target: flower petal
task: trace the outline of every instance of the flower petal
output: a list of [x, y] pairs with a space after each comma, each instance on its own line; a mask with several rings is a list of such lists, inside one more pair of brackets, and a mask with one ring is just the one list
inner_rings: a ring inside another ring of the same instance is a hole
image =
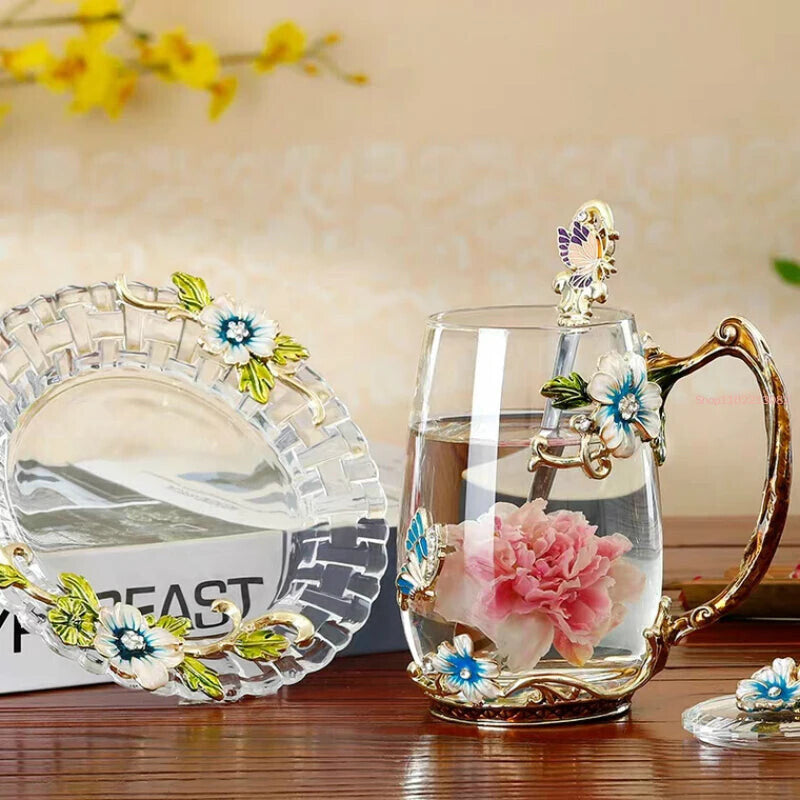
[[210, 304], [205, 306], [199, 314], [198, 319], [202, 325], [212, 327], [219, 327], [223, 321], [234, 315], [234, 305], [229, 297], [224, 295], [217, 298]]
[[119, 649], [116, 636], [101, 628], [94, 640], [94, 648], [99, 654], [106, 658], [111, 659], [119, 655]]
[[135, 678], [133, 666], [129, 660], [123, 660], [121, 657], [117, 656], [108, 660], [115, 672], [127, 678]]
[[469, 703], [476, 704], [480, 703], [483, 698], [478, 685], [480, 681], [464, 681], [461, 685], [460, 692], [465, 701]]
[[134, 676], [143, 688], [150, 690], [155, 690], [165, 685], [168, 680], [168, 671], [166, 666], [162, 660], [154, 658], [150, 655], [133, 659], [131, 663]]
[[661, 408], [662, 402], [662, 395], [660, 386], [653, 382], [646, 382], [641, 388], [638, 394], [638, 399], [640, 406], [656, 412]]
[[600, 437], [608, 449], [613, 452], [622, 444], [624, 437], [624, 430], [622, 424], [616, 422], [611, 414], [602, 425], [600, 429]]
[[142, 613], [134, 606], [127, 604], [117, 603], [115, 606], [115, 615], [116, 619], [121, 620], [120, 626], [135, 631], [143, 631], [147, 629]]
[[265, 334], [258, 333], [249, 338], [246, 343], [247, 349], [253, 354], [263, 358], [267, 358], [272, 355], [275, 349], [275, 342], [273, 338]]
[[205, 329], [204, 333], [200, 336], [200, 342], [207, 351], [217, 355], [221, 353], [229, 347], [228, 341], [221, 336], [218, 328], [209, 327]]
[[602, 356], [598, 361], [597, 371], [605, 373], [609, 375], [617, 381], [619, 386], [623, 385], [629, 376], [629, 366], [622, 354], [612, 351]]
[[622, 433], [622, 441], [614, 450], [614, 455], [618, 458], [628, 458], [635, 452], [637, 439], [636, 434], [632, 426], [619, 426]]
[[660, 434], [661, 426], [661, 418], [657, 412], [647, 409], [640, 409], [636, 416], [635, 421], [641, 428], [643, 432], [648, 439], [656, 438]]
[[490, 633], [497, 647], [498, 658], [505, 657], [509, 669], [514, 672], [522, 672], [533, 668], [547, 652], [552, 645], [554, 634], [553, 624], [543, 614], [535, 613], [524, 614], [512, 613], [495, 625]]
[[794, 659], [790, 658], [775, 658], [772, 663], [772, 671], [781, 679], [784, 684], [794, 682], [796, 666]]
[[449, 675], [445, 673], [440, 682], [443, 688], [448, 692], [455, 694], [461, 692], [463, 687], [463, 681], [459, 678], [457, 676]]
[[618, 378], [604, 371], [593, 374], [587, 387], [587, 392], [592, 399], [604, 405], [609, 405], [614, 402], [621, 388], [621, 384]]
[[498, 664], [490, 659], [485, 659], [480, 658], [475, 659], [478, 669], [477, 671], [481, 678], [493, 678], [498, 676], [500, 672]]
[[222, 353], [223, 361], [229, 364], [235, 364], [244, 365], [250, 360], [251, 356], [250, 352], [244, 344], [240, 343], [230, 343], [230, 344], [226, 351]]
[[461, 656], [472, 656], [473, 648], [473, 643], [471, 637], [467, 634], [461, 634], [453, 638], [453, 643], [456, 653]]
[[629, 352], [625, 356], [631, 380], [631, 384], [632, 388], [637, 389], [642, 386], [647, 382], [647, 371], [645, 359], [640, 354]]
[[489, 699], [496, 699], [500, 694], [500, 689], [494, 682], [486, 679], [480, 679], [474, 682], [474, 687], [482, 698]]
[[774, 671], [769, 667], [763, 667], [751, 676], [751, 680], [762, 683], [767, 687], [778, 682], [778, 677]]

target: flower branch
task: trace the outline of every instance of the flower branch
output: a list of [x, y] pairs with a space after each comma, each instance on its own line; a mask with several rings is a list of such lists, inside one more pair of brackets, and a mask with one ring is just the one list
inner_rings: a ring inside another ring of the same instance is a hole
[[[208, 115], [215, 120], [229, 107], [237, 92], [238, 80], [235, 75], [223, 73], [223, 69], [249, 65], [258, 73], [269, 73], [279, 67], [290, 66], [310, 76], [326, 73], [353, 85], [364, 85], [368, 78], [362, 73], [343, 70], [331, 55], [331, 48], [341, 40], [339, 34], [332, 33], [309, 42], [304, 30], [291, 20], [278, 24], [267, 33], [261, 49], [219, 54], [211, 43], [191, 40], [181, 28], [159, 34], [135, 27], [129, 20], [134, 2], [123, 7], [118, 0], [82, 0], [74, 13], [31, 17], [20, 16], [34, 5], [35, 1], [17, 4], [0, 22], [0, 30], [24, 30], [73, 25], [82, 29], [82, 35], [68, 39], [61, 53], [55, 52], [43, 38], [15, 48], [0, 48], [0, 87], [7, 88], [39, 84], [53, 92], [71, 94], [70, 110], [79, 114], [99, 109], [115, 119], [139, 89], [138, 77], [147, 75], [209, 95]], [[128, 53], [115, 52], [111, 47], [120, 32], [128, 35]]]
[[200, 660], [219, 656], [229, 651], [249, 661], [271, 661], [281, 657], [291, 644], [288, 638], [270, 629], [278, 625], [292, 627], [295, 631], [294, 643], [299, 647], [309, 643], [315, 634], [314, 626], [305, 616], [290, 612], [273, 612], [243, 623], [239, 607], [226, 598], [217, 599], [212, 605], [212, 610], [228, 616], [232, 623], [232, 631], [215, 640], [193, 640], [186, 638], [193, 625], [187, 617], [143, 615], [135, 606], [117, 602], [112, 608], [101, 606], [97, 594], [85, 578], [72, 572], [59, 575], [60, 593], [54, 594], [36, 585], [25, 573], [34, 558], [26, 544], [16, 542], [0, 548], [0, 590], [15, 589], [23, 591], [47, 607], [46, 619], [53, 633], [66, 645], [91, 650], [99, 657], [106, 660], [111, 670], [124, 678], [136, 681], [141, 687], [152, 691], [165, 686], [172, 675], [188, 688], [217, 700], [225, 699], [225, 692], [218, 673]]
[[324, 404], [328, 396], [312, 389], [296, 377], [297, 372], [309, 355], [308, 350], [290, 336], [281, 333], [279, 324], [264, 313], [235, 302], [226, 296], [212, 298], [204, 279], [177, 271], [171, 278], [178, 291], [178, 303], [167, 303], [141, 298], [131, 291], [124, 276], [120, 276], [116, 282], [117, 293], [121, 300], [134, 307], [163, 312], [169, 320], [184, 319], [195, 321], [201, 325], [202, 333], [198, 341], [202, 348], [236, 370], [239, 390], [261, 404], [268, 402], [277, 380], [306, 398], [314, 425], [322, 425], [326, 416]]

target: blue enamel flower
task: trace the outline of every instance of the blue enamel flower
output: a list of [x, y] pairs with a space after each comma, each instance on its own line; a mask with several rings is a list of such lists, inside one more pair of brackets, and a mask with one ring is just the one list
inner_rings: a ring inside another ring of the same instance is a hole
[[661, 390], [658, 384], [648, 381], [646, 363], [641, 355], [629, 352], [624, 354], [613, 352], [601, 357], [598, 363], [598, 371], [594, 374], [587, 387], [588, 395], [599, 404], [593, 415], [600, 436], [609, 451], [619, 458], [631, 457], [635, 450], [637, 434], [645, 441], [659, 436], [661, 423], [659, 411], [662, 403]]
[[439, 674], [439, 682], [444, 691], [456, 695], [468, 703], [477, 704], [486, 699], [493, 699], [499, 696], [500, 689], [493, 679], [499, 675], [499, 667], [495, 661], [485, 658], [477, 658], [473, 656], [473, 642], [469, 634], [461, 634], [453, 638], [453, 643], [445, 642], [439, 645], [436, 654], [428, 657], [431, 669]]
[[200, 341], [204, 349], [223, 358], [226, 363], [244, 365], [253, 357], [267, 358], [273, 354], [275, 347], [275, 340], [279, 332], [277, 323], [262, 313], [239, 305], [235, 305], [224, 295], [202, 309], [198, 319], [203, 326], [204, 331]]
[[765, 666], [752, 675], [751, 678], [740, 681], [736, 691], [737, 706], [746, 712], [763, 711], [777, 712], [791, 710], [800, 710], [800, 683], [797, 679], [797, 668], [793, 658], [778, 658], [773, 661], [771, 667]]
[[151, 691], [167, 684], [170, 669], [175, 667], [183, 661], [182, 642], [172, 633], [160, 627], [150, 627], [139, 610], [131, 605], [116, 603], [113, 609], [101, 608], [99, 623], [94, 645], [97, 652], [108, 659], [113, 669], [122, 676], [134, 679], [143, 687]]

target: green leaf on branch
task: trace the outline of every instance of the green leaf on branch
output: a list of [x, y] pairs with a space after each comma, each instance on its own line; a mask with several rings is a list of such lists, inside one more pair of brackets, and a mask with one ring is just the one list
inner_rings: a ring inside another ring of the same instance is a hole
[[183, 683], [190, 689], [194, 691], [200, 691], [213, 699], [220, 700], [224, 698], [224, 691], [218, 674], [200, 661], [187, 655], [176, 669]]
[[198, 312], [213, 301], [208, 290], [205, 282], [202, 278], [181, 272], [175, 272], [172, 276], [172, 281], [178, 289], [178, 296], [180, 304], [186, 309], [192, 312]]
[[309, 358], [309, 351], [302, 345], [289, 336], [283, 335], [279, 335], [275, 340], [275, 348], [271, 357], [274, 362], [279, 365], [284, 366], [290, 362], [300, 361]]
[[0, 588], [7, 588], [11, 587], [24, 588], [29, 584], [28, 580], [23, 576], [12, 566], [4, 564], [0, 564]]
[[234, 643], [234, 653], [248, 660], [271, 659], [276, 659], [289, 647], [289, 641], [283, 636], [268, 630], [258, 630], [240, 635]]
[[774, 269], [783, 280], [791, 284], [800, 285], [800, 264], [792, 260], [776, 258], [773, 262]]
[[541, 390], [541, 394], [545, 397], [552, 400], [553, 407], [561, 410], [579, 408], [591, 404], [592, 400], [587, 393], [587, 383], [578, 373], [574, 372], [567, 376], [559, 376], [545, 383]]
[[266, 363], [252, 357], [248, 362], [239, 368], [239, 387], [240, 391], [249, 393], [252, 398], [263, 405], [269, 401], [270, 392], [275, 384], [275, 379], [269, 367]]
[[[191, 620], [185, 617], [176, 617], [169, 615], [163, 615], [158, 619], [148, 618], [148, 624], [152, 627], [158, 627], [164, 629], [182, 639], [192, 627]], [[152, 623], [149, 619], [153, 619]]]
[[92, 609], [99, 610], [100, 606], [99, 600], [95, 592], [87, 580], [83, 577], [79, 575], [71, 573], [62, 573], [59, 577], [60, 584], [69, 596], [79, 599], [87, 606]]

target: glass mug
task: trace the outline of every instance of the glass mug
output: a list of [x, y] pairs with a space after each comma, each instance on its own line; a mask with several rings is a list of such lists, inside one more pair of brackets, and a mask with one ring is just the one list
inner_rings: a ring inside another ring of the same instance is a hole
[[[632, 314], [614, 309], [596, 309], [591, 320], [577, 328], [560, 328], [550, 305], [456, 310], [428, 319], [413, 405], [399, 534], [397, 594], [412, 659], [408, 673], [432, 699], [432, 714], [450, 720], [496, 724], [536, 724], [613, 716], [628, 711], [632, 694], [664, 666], [669, 647], [739, 605], [764, 574], [777, 548], [787, 513], [791, 469], [789, 416], [782, 382], [763, 339], [751, 323], [734, 317], [724, 320], [707, 342], [688, 358], [672, 358], [639, 334]], [[662, 530], [658, 470], [666, 455], [662, 402], [677, 380], [724, 354], [743, 360], [755, 375], [763, 396], [768, 443], [767, 475], [758, 522], [735, 578], [721, 594], [688, 612], [673, 616], [662, 592]]]

